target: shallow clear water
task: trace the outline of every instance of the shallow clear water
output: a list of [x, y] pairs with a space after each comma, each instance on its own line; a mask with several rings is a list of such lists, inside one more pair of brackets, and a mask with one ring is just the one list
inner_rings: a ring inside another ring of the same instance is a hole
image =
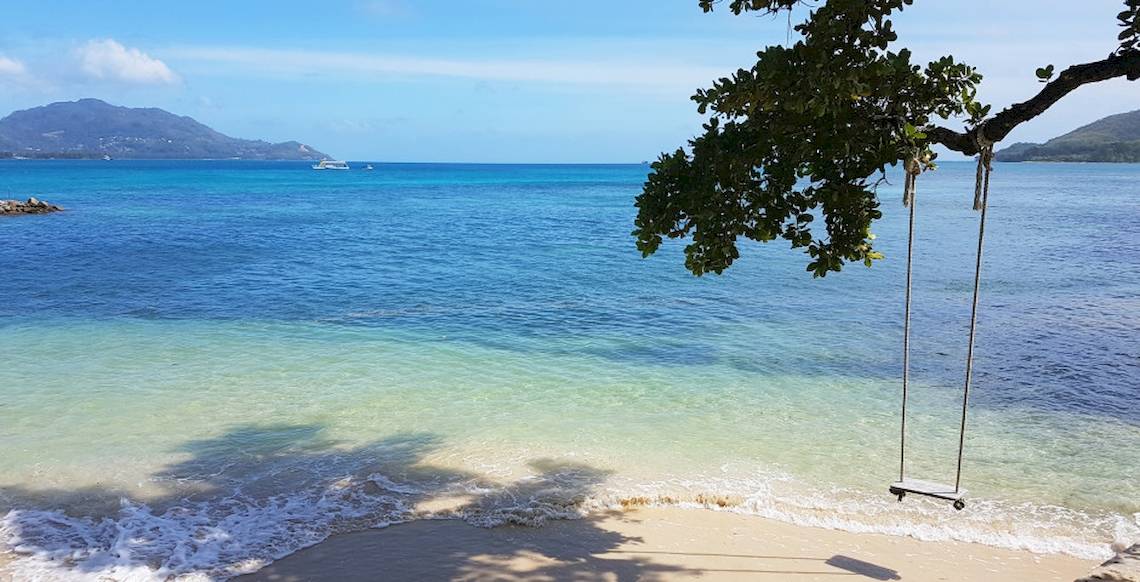
[[[706, 505], [815, 525], [1099, 556], [1114, 542], [1140, 541], [1140, 344], [1140, 165], [998, 165], [993, 178], [975, 378], [963, 480], [972, 500], [964, 512], [918, 498], [899, 505], [884, 490], [896, 476], [905, 218], [897, 186], [883, 186], [885, 219], [875, 228], [887, 260], [813, 281], [803, 269], [807, 258], [778, 244], [746, 246], [742, 260], [722, 277], [693, 278], [683, 270], [679, 244], [643, 261], [628, 236], [646, 166], [377, 165], [375, 172], [318, 173], [297, 162], [0, 162], [0, 198], [35, 195], [68, 208], [67, 213], [0, 220], [0, 515], [0, 539], [19, 552], [18, 571], [81, 576], [199, 574], [224, 577], [346, 530], [444, 513], [479, 523], [536, 522], [618, 504], [658, 503]], [[908, 466], [915, 477], [953, 480], [977, 218], [971, 209], [973, 165], [948, 163], [920, 180]]]

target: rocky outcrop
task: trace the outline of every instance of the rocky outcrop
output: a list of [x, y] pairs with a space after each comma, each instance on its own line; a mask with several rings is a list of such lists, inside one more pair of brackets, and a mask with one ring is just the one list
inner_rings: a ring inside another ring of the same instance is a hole
[[0, 200], [0, 216], [31, 214], [42, 214], [61, 211], [61, 207], [30, 197], [26, 201], [12, 200]]
[[1094, 570], [1089, 576], [1080, 579], [1075, 582], [1140, 582], [1140, 543], [1126, 549]]

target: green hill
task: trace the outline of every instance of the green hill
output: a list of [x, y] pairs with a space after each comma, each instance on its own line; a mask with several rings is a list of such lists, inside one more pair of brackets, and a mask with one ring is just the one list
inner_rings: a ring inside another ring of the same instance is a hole
[[82, 99], [74, 102], [60, 102], [15, 112], [0, 120], [0, 157], [65, 158], [96, 158], [108, 155], [114, 158], [135, 159], [204, 159], [317, 160], [327, 158], [325, 154], [298, 142], [269, 143], [264, 141], [233, 138], [220, 133], [188, 117], [176, 115], [158, 108], [131, 108], [115, 106], [96, 99]]
[[1014, 162], [1027, 161], [1086, 162], [1140, 162], [1140, 110], [1109, 116], [1041, 144], [1019, 142], [997, 152], [994, 157], [998, 161]]

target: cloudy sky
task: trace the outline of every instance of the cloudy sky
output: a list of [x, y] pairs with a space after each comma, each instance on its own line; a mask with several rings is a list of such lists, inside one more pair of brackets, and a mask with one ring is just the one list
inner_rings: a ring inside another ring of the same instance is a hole
[[[9, 0], [0, 23], [0, 114], [53, 101], [93, 97], [128, 106], [156, 106], [195, 118], [233, 136], [279, 141], [296, 139], [347, 159], [396, 161], [577, 162], [637, 162], [678, 146], [699, 129], [701, 120], [688, 97], [712, 79], [753, 63], [756, 49], [787, 41], [787, 18], [702, 14], [694, 0], [581, 0], [555, 4], [533, 0], [401, 0], [186, 2], [75, 0]], [[1119, 0], [918, 0], [895, 21], [902, 41], [925, 61], [948, 53], [977, 66], [987, 78], [980, 97], [999, 108], [1037, 92], [1033, 69], [1046, 64], [1065, 65], [1104, 58], [1114, 47]], [[1080, 89], [1044, 116], [1015, 132], [1008, 141], [1041, 141], [1108, 114], [1140, 108], [1140, 84], [1117, 81]]]

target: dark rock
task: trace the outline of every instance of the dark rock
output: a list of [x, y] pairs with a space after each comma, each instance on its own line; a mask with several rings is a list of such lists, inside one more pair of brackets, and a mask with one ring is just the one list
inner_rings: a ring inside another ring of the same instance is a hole
[[27, 201], [11, 200], [0, 200], [0, 216], [4, 216], [28, 214], [42, 214], [61, 211], [61, 207], [40, 200], [34, 197], [30, 197]]
[[1120, 552], [1117, 556], [1101, 565], [1086, 577], [1075, 582], [1140, 582], [1140, 544], [1136, 544]]

